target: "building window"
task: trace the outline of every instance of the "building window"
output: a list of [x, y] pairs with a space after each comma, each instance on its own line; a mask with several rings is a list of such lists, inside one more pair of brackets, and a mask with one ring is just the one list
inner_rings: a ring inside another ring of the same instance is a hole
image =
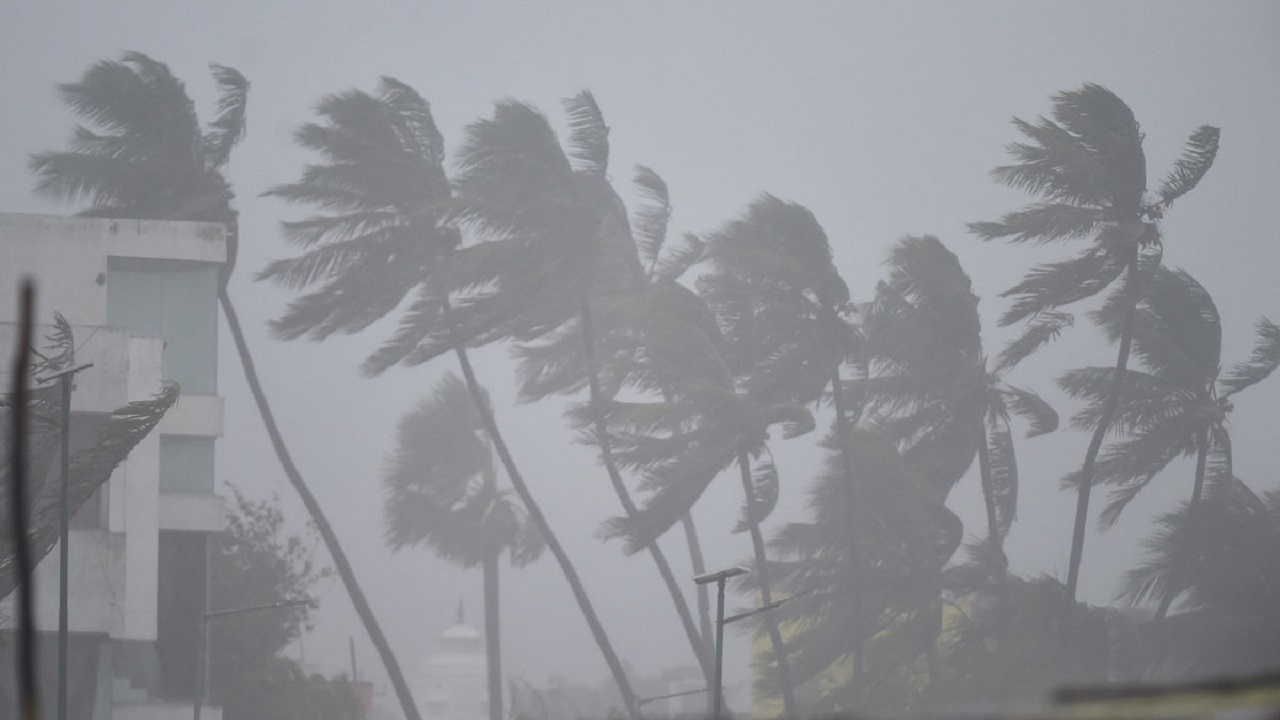
[[185, 394], [216, 395], [217, 355], [217, 267], [206, 263], [110, 258], [107, 285], [108, 324], [125, 329], [132, 336], [161, 338], [165, 341], [162, 370], [164, 379], [178, 383]]
[[159, 471], [159, 489], [161, 493], [213, 493], [215, 484], [214, 473], [215, 439], [211, 438], [162, 435], [160, 442]]

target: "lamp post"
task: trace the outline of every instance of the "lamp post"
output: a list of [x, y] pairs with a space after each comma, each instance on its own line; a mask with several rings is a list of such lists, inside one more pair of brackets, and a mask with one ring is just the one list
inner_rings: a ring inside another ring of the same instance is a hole
[[193, 720], [201, 720], [201, 708], [205, 692], [205, 660], [208, 623], [210, 619], [232, 615], [306, 605], [310, 601], [304, 600], [293, 600], [272, 604], [235, 608], [206, 612], [202, 614], [197, 640], [195, 682], [193, 708]]
[[61, 432], [60, 467], [61, 471], [60, 494], [60, 566], [58, 649], [58, 683], [57, 720], [66, 720], [67, 714], [68, 649], [69, 617], [68, 609], [69, 591], [69, 453], [71, 414], [71, 400], [74, 375], [93, 366], [91, 362], [40, 378], [36, 382], [43, 384], [59, 381], [61, 389]]
[[713, 706], [712, 720], [720, 720], [721, 715], [723, 692], [722, 672], [723, 660], [723, 630], [726, 623], [724, 615], [725, 593], [727, 579], [748, 573], [747, 569], [739, 566], [734, 566], [721, 571], [700, 575], [693, 578], [696, 584], [701, 585], [716, 583], [718, 592], [717, 597], [717, 612], [714, 681], [712, 690]]

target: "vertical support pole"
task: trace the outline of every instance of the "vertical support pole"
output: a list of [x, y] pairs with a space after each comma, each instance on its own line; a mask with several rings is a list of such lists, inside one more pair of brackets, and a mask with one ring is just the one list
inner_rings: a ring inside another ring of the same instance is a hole
[[206, 638], [208, 623], [208, 618], [206, 614], [201, 615], [197, 639], [195, 673], [195, 686], [193, 690], [193, 720], [200, 720], [205, 688], [205, 647], [207, 642]]
[[727, 578], [721, 576], [718, 580], [716, 635], [716, 651], [714, 671], [714, 686], [712, 690], [714, 701], [713, 720], [720, 720], [721, 715], [723, 692], [722, 672], [723, 662], [723, 641], [724, 619], [725, 589]]
[[68, 648], [69, 618], [68, 610], [69, 590], [69, 454], [71, 415], [71, 401], [73, 372], [60, 377], [62, 422], [61, 433], [60, 542], [60, 573], [58, 641], [58, 689], [57, 720], [67, 720]]

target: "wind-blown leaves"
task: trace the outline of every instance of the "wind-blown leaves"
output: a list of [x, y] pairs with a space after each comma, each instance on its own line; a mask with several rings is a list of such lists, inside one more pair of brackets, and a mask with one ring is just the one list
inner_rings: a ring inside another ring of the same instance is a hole
[[1016, 367], [1020, 362], [1057, 339], [1063, 329], [1074, 325], [1074, 316], [1063, 311], [1049, 310], [1034, 315], [1027, 320], [1027, 327], [1020, 336], [1008, 344], [998, 357], [993, 372], [1002, 373]]
[[747, 531], [753, 524], [757, 525], [766, 520], [776, 507], [780, 492], [778, 472], [773, 460], [754, 463], [752, 474], [753, 497], [744, 503], [741, 517], [734, 527], [733, 532], [738, 533]]
[[246, 130], [246, 116], [247, 100], [250, 84], [240, 72], [232, 68], [216, 64], [210, 64], [210, 68], [221, 91], [217, 104], [217, 114], [210, 124], [210, 129], [204, 138], [206, 161], [212, 169], [222, 168], [229, 161], [232, 148], [243, 138]]
[[1220, 128], [1206, 125], [1198, 129], [1189, 139], [1182, 155], [1162, 182], [1158, 192], [1163, 207], [1169, 207], [1176, 200], [1195, 188], [1212, 166], [1219, 148]]
[[1019, 485], [1018, 470], [1012, 435], [1006, 427], [992, 431], [989, 437], [989, 450], [991, 469], [991, 479], [989, 487], [995, 511], [997, 533], [1002, 537], [1007, 534], [1016, 516]]
[[[110, 477], [114, 471], [146, 436], [152, 432], [166, 413], [177, 401], [179, 393], [176, 385], [165, 385], [151, 399], [132, 402], [116, 410], [96, 427], [92, 442], [71, 454], [68, 484], [69, 508], [74, 514]], [[32, 414], [29, 468], [31, 472], [29, 482], [34, 486], [29, 496], [32, 560], [36, 561], [48, 554], [56, 545], [60, 532], [60, 480], [51, 470], [58, 441], [57, 388], [51, 387], [31, 393]], [[6, 537], [0, 544], [0, 597], [7, 596], [15, 587], [18, 579], [10, 540]], [[0, 471], [0, 485], [7, 486], [12, 480], [7, 463]]]
[[1005, 403], [1011, 411], [1028, 421], [1030, 426], [1025, 437], [1030, 438], [1055, 431], [1058, 427], [1059, 419], [1055, 410], [1037, 394], [1031, 391], [1009, 385], [1005, 385], [1000, 389]]
[[1256, 325], [1258, 338], [1249, 361], [1235, 365], [1220, 382], [1225, 391], [1223, 397], [1231, 396], [1269, 377], [1280, 365], [1280, 327], [1263, 317]]
[[649, 268], [649, 275], [653, 274], [665, 243], [668, 225], [672, 213], [666, 182], [654, 171], [645, 165], [637, 165], [634, 181], [644, 203], [635, 210], [632, 224], [638, 251], [642, 260]]

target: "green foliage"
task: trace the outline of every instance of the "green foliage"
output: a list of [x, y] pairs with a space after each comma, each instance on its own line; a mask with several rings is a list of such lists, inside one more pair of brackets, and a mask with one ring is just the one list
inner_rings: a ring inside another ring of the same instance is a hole
[[315, 605], [314, 587], [331, 576], [330, 568], [318, 566], [313, 556], [318, 542], [311, 528], [302, 533], [288, 532], [277, 499], [249, 500], [235, 485], [229, 485], [231, 505], [226, 532], [216, 536], [212, 556], [212, 605], [215, 609], [260, 606], [307, 599], [305, 605], [239, 615], [228, 621], [213, 620], [210, 624], [210, 660], [211, 696], [228, 720], [254, 720], [267, 717], [288, 720], [360, 720], [362, 716], [359, 700], [344, 677], [329, 681], [318, 675], [308, 676], [297, 662], [281, 654], [307, 628], [310, 611]]

